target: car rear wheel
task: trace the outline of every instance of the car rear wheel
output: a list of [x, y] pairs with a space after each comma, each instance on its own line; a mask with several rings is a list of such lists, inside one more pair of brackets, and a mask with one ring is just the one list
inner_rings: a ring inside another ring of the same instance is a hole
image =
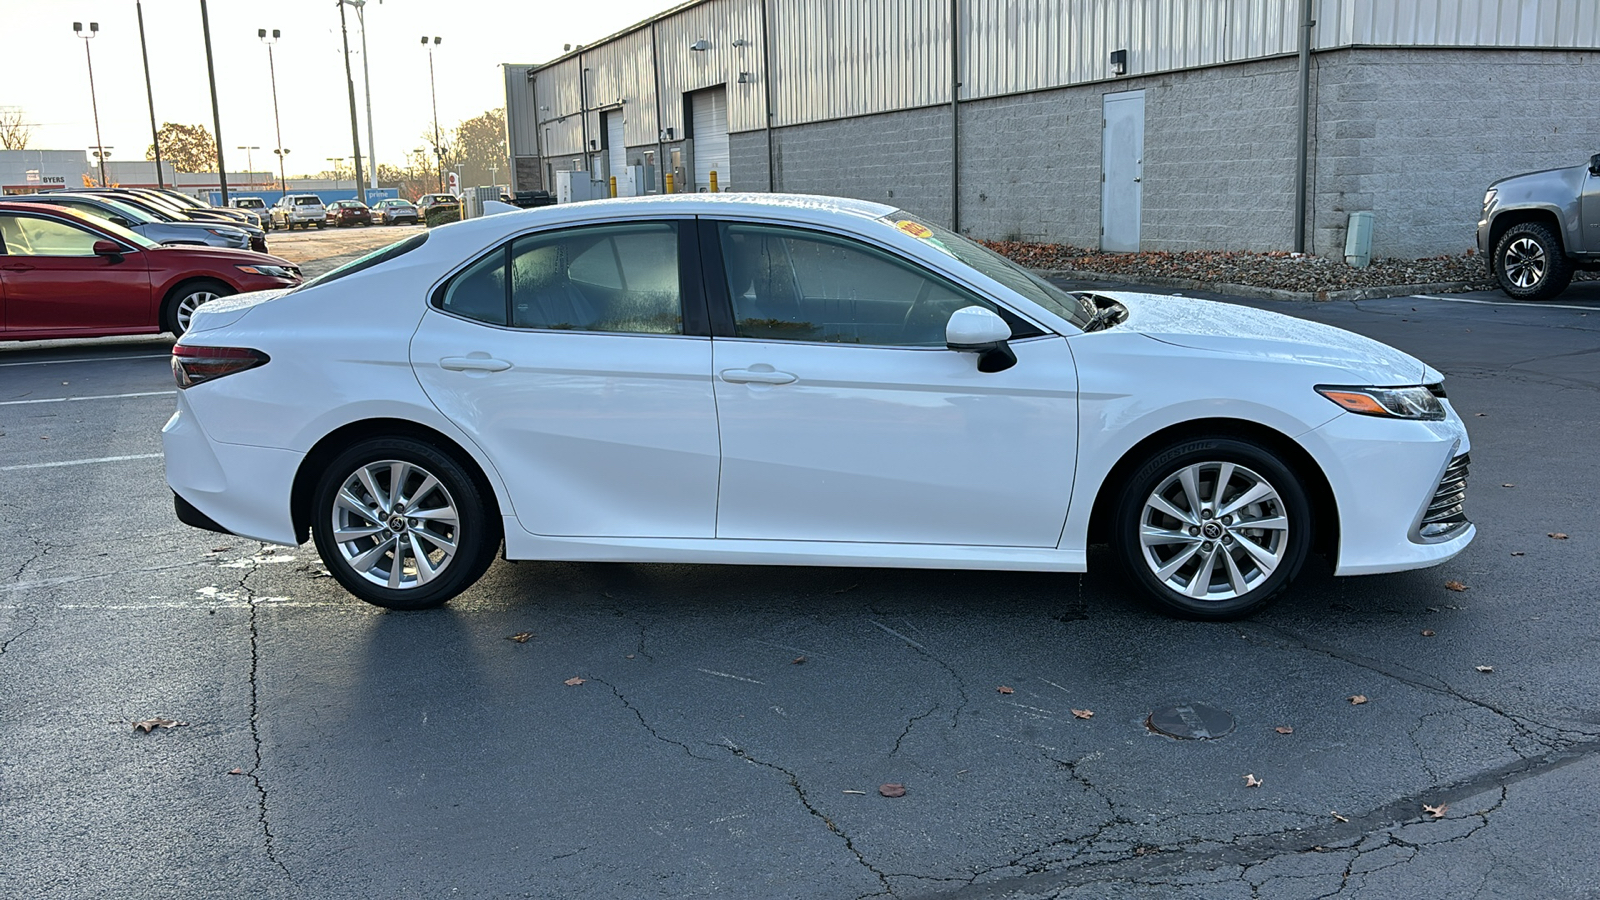
[[183, 284], [170, 293], [162, 305], [162, 327], [176, 337], [180, 337], [188, 331], [194, 312], [203, 304], [217, 298], [235, 293], [234, 289], [221, 282], [212, 280], [202, 280]]
[[1126, 484], [1118, 506], [1115, 525], [1115, 549], [1127, 574], [1161, 610], [1187, 618], [1217, 621], [1238, 618], [1258, 610], [1292, 582], [1309, 552], [1311, 533], [1310, 503], [1297, 475], [1270, 451], [1250, 441], [1221, 437], [1202, 437], [1170, 445], [1151, 456]]
[[1548, 226], [1533, 221], [1512, 226], [1502, 237], [1495, 251], [1493, 266], [1495, 275], [1503, 291], [1514, 299], [1536, 301], [1554, 298], [1569, 285], [1573, 275], [1573, 266], [1565, 255], [1560, 241]]
[[430, 444], [410, 438], [382, 437], [362, 441], [339, 455], [325, 470], [314, 495], [313, 535], [319, 554], [331, 574], [352, 594], [365, 601], [384, 608], [414, 610], [440, 606], [474, 583], [489, 566], [500, 543], [500, 533], [489, 503], [474, 480], [455, 459]]

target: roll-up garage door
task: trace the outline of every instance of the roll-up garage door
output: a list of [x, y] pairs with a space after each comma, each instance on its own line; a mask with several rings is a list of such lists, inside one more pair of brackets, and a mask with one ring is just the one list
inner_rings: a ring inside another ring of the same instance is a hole
[[729, 189], [732, 180], [731, 176], [728, 131], [728, 112], [725, 86], [718, 87], [691, 93], [693, 156], [697, 191], [710, 189], [710, 172], [717, 171], [720, 191]]
[[607, 154], [610, 176], [617, 178], [620, 193], [625, 180], [626, 168], [626, 156], [624, 120], [622, 111], [614, 111], [603, 114], [607, 148]]

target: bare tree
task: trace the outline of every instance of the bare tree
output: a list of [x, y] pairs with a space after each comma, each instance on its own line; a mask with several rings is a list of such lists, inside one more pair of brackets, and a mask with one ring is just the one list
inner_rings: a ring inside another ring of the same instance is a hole
[[23, 113], [20, 107], [0, 107], [0, 148], [7, 150], [23, 150], [27, 148], [31, 135], [32, 125], [23, 121]]

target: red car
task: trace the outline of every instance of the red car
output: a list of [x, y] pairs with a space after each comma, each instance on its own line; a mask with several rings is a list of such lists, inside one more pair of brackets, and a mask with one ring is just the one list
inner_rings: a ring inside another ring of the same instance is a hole
[[328, 205], [325, 214], [325, 224], [336, 227], [372, 224], [372, 216], [369, 207], [359, 200], [340, 200]]
[[168, 332], [181, 336], [197, 306], [209, 300], [234, 293], [292, 287], [302, 282], [299, 268], [285, 259], [251, 251], [185, 245], [163, 246], [121, 226], [51, 205], [0, 202], [0, 340], [25, 340]]

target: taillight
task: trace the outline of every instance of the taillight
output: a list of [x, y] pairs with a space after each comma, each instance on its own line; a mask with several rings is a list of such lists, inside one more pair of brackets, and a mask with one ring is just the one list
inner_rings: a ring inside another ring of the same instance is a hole
[[184, 388], [259, 366], [268, 362], [270, 358], [260, 351], [246, 348], [216, 347], [190, 347], [179, 344], [173, 347], [172, 366], [174, 376], [179, 387]]

